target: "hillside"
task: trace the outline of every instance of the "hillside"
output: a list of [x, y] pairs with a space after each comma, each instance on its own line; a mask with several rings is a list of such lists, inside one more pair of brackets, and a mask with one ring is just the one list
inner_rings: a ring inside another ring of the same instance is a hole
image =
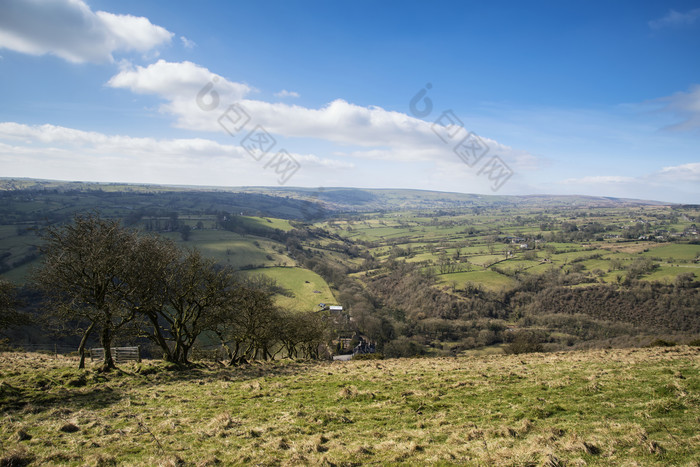
[[[39, 265], [43, 227], [70, 222], [74, 213], [96, 211], [144, 234], [163, 235], [185, 248], [195, 248], [218, 263], [246, 274], [261, 273], [273, 278], [289, 292], [275, 297], [277, 305], [296, 311], [317, 311], [320, 303], [343, 305], [345, 314], [331, 333], [360, 333], [375, 342], [386, 355], [395, 357], [418, 355], [449, 356], [478, 351], [499, 351], [517, 336], [528, 335], [537, 349], [557, 350], [595, 346], [629, 346], [659, 336], [682, 341], [700, 335], [700, 318], [697, 308], [700, 291], [700, 209], [696, 207], [598, 197], [554, 196], [490, 196], [405, 190], [266, 188], [216, 189], [204, 187], [168, 187], [145, 185], [92, 184], [4, 179], [0, 212], [0, 275], [20, 285], [28, 281], [30, 269]], [[15, 344], [27, 345], [48, 334], [36, 330], [11, 333]], [[30, 308], [36, 309], [37, 296], [26, 290]]]
[[693, 465], [699, 461], [697, 423], [700, 413], [700, 353], [697, 347], [662, 348], [467, 358], [308, 363], [284, 362], [228, 368], [206, 364], [181, 372], [169, 370], [159, 362], [122, 365], [123, 372], [106, 375], [74, 369], [76, 362], [70, 358], [28, 354], [0, 353], [0, 406], [4, 422], [0, 430], [3, 463], [25, 461], [32, 465], [175, 464], [179, 465], [252, 464], [367, 464], [371, 463], [505, 465]]

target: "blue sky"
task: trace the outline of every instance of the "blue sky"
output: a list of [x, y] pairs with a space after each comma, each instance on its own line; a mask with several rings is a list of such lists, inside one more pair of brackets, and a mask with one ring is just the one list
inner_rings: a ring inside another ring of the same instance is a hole
[[2, 0], [0, 12], [0, 176], [114, 182], [233, 186], [261, 185], [411, 188], [491, 194], [584, 194], [698, 203], [700, 194], [700, 2], [669, 1], [565, 2], [418, 2], [336, 1], [174, 2], [50, 0]]

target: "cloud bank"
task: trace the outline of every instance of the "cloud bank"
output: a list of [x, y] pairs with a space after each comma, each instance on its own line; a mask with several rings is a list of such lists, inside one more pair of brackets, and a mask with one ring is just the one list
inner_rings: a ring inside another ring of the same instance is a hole
[[[109, 135], [48, 124], [40, 125], [29, 125], [13, 122], [0, 122], [0, 172], [9, 176], [17, 176], [74, 180], [79, 179], [98, 181], [123, 181], [141, 183], [166, 183], [213, 185], [276, 184], [275, 173], [264, 169], [264, 165], [254, 160], [244, 148], [235, 144], [224, 144], [205, 138], [163, 139]], [[291, 153], [308, 177], [337, 169], [351, 169], [353, 164], [308, 154]]]
[[[146, 67], [126, 67], [107, 82], [110, 87], [127, 89], [134, 93], [156, 95], [165, 101], [159, 110], [174, 117], [176, 127], [190, 130], [223, 132], [218, 120], [231, 104], [239, 104], [254, 122], [270, 133], [292, 138], [311, 138], [350, 147], [348, 151], [338, 150], [334, 154], [346, 157], [409, 162], [426, 161], [454, 162], [459, 160], [453, 149], [459, 138], [447, 145], [437, 134], [452, 130], [440, 124], [419, 119], [400, 112], [392, 111], [375, 106], [359, 106], [339, 98], [317, 109], [283, 103], [273, 103], [249, 98], [255, 90], [246, 84], [233, 82], [191, 62], [169, 62], [161, 60]], [[482, 137], [491, 154], [498, 154], [516, 169], [531, 170], [537, 167], [537, 158], [523, 151], [518, 151], [490, 139]], [[463, 137], [468, 131], [462, 128]]]
[[81, 0], [3, 0], [0, 4], [0, 47], [22, 53], [33, 55], [52, 54], [73, 63], [91, 62], [95, 63], [114, 62], [114, 52], [136, 52], [145, 53], [170, 42], [173, 34], [162, 27], [152, 24], [147, 18], [128, 15], [120, 15], [102, 11], [93, 12], [88, 5]]

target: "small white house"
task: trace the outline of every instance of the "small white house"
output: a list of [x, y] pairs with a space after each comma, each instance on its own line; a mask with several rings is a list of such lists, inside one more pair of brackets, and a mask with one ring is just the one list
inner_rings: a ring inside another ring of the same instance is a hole
[[338, 312], [343, 311], [343, 307], [341, 306], [331, 306], [329, 307], [330, 311], [336, 311]]

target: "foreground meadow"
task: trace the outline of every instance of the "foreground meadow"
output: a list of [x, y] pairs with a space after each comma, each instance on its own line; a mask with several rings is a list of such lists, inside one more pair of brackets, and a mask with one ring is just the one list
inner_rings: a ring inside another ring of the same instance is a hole
[[319, 363], [283, 362], [227, 368], [205, 362], [185, 371], [177, 371], [160, 362], [122, 365], [120, 371], [104, 375], [93, 370], [79, 371], [73, 359], [36, 354], [0, 353], [0, 465], [125, 465], [316, 464], [358, 465], [363, 464], [571, 465], [700, 465], [700, 348], [680, 346], [674, 347], [439, 359], [407, 359]]

